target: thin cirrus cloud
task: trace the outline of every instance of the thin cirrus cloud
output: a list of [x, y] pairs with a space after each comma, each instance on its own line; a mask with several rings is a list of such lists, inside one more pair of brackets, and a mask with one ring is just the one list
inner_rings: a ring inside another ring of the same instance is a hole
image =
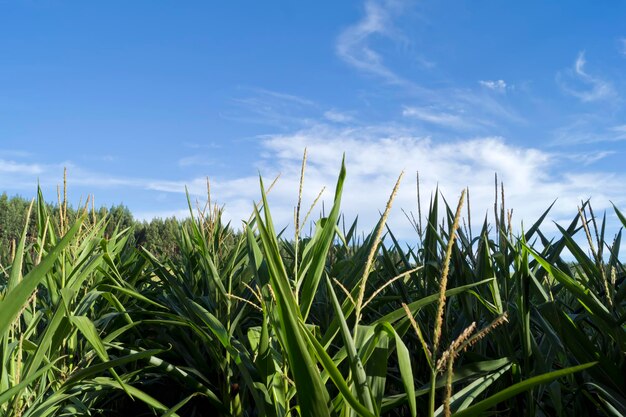
[[353, 122], [355, 118], [351, 115], [347, 113], [334, 110], [329, 110], [325, 112], [324, 113], [324, 118], [332, 122], [341, 123], [346, 123]]
[[[364, 4], [364, 14], [362, 18], [342, 31], [338, 37], [335, 45], [337, 56], [360, 72], [378, 77], [387, 83], [402, 88], [402, 93], [410, 96], [412, 101], [417, 101], [419, 105], [410, 106], [403, 116], [411, 117], [433, 125], [443, 126], [454, 129], [459, 129], [463, 127], [471, 128], [481, 125], [496, 125], [500, 121], [519, 123], [525, 123], [524, 118], [502, 101], [504, 94], [494, 95], [473, 88], [453, 87], [432, 88], [423, 86], [417, 81], [400, 76], [385, 60], [383, 54], [374, 48], [375, 43], [380, 49], [380, 39], [388, 40], [397, 47], [411, 41], [405, 37], [396, 21], [405, 5], [401, 2], [367, 0]], [[503, 79], [478, 81], [483, 89], [503, 93], [511, 88]], [[419, 60], [427, 59], [420, 56]]]
[[506, 91], [507, 87], [507, 85], [505, 81], [501, 79], [497, 80], [481, 80], [480, 79], [479, 84], [487, 89], [502, 93]]
[[592, 144], [616, 142], [626, 141], [626, 125], [611, 125], [610, 121], [593, 114], [581, 114], [576, 116], [575, 120], [569, 124], [558, 128], [554, 131], [552, 145]]
[[35, 163], [27, 163], [17, 162], [12, 160], [0, 159], [0, 173], [19, 175], [29, 175], [29, 176], [42, 174], [44, 172], [44, 168], [42, 165]]
[[224, 110], [220, 112], [221, 118], [240, 123], [249, 123], [262, 124], [280, 128], [284, 128], [301, 125], [307, 121], [301, 115], [306, 112], [319, 111], [317, 103], [296, 95], [266, 89], [254, 88], [241, 88], [243, 94], [239, 97], [230, 99], [230, 105]]
[[183, 168], [195, 166], [210, 166], [214, 164], [213, 160], [203, 155], [194, 155], [185, 157], [179, 159], [178, 162], [179, 167]]
[[381, 77], [387, 81], [396, 84], [403, 84], [407, 82], [389, 68], [384, 62], [383, 56], [371, 46], [371, 38], [376, 36], [393, 39], [392, 20], [393, 9], [375, 1], [367, 1], [364, 6], [365, 13], [362, 19], [345, 29], [339, 36], [336, 43], [336, 53], [342, 60], [361, 71]]
[[403, 116], [419, 120], [431, 124], [454, 129], [467, 129], [475, 127], [475, 123], [461, 116], [460, 115], [438, 110], [432, 107], [405, 107], [402, 112]]
[[44, 191], [44, 195], [48, 196], [55, 195], [57, 187], [63, 179], [63, 172], [67, 168], [69, 184], [74, 187], [87, 189], [89, 193], [98, 189], [114, 189], [126, 191], [133, 188], [142, 187], [144, 180], [139, 178], [126, 178], [103, 172], [97, 172], [70, 161], [61, 161], [57, 163], [42, 163], [31, 160], [36, 157], [31, 156], [29, 162], [18, 162], [14, 160], [0, 160], [0, 189], [12, 192], [24, 193], [24, 195], [31, 195], [39, 185]]
[[24, 150], [10, 149], [0, 149], [0, 160], [4, 158], [22, 158], [29, 157], [33, 154], [32, 153]]
[[611, 82], [590, 74], [585, 68], [587, 62], [585, 58], [585, 51], [579, 53], [573, 67], [564, 74], [557, 74], [557, 79], [563, 91], [568, 94], [577, 98], [582, 102], [586, 103], [613, 99], [617, 97], [617, 93]]
[[585, 166], [591, 165], [607, 157], [615, 154], [615, 151], [594, 151], [596, 152], [582, 153], [569, 155], [569, 157], [572, 161], [580, 163]]

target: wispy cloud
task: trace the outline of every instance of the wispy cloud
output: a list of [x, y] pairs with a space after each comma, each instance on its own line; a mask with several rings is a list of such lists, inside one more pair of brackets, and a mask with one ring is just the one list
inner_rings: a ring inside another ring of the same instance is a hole
[[459, 115], [437, 110], [432, 107], [405, 107], [402, 113], [403, 116], [412, 118], [443, 127], [455, 129], [467, 129], [476, 126], [472, 122]]
[[481, 80], [480, 79], [479, 84], [484, 87], [491, 90], [502, 93], [506, 91], [507, 87], [507, 85], [505, 81], [501, 79], [498, 80]]
[[324, 113], [324, 117], [328, 120], [332, 122], [340, 123], [344, 123], [353, 122], [355, 118], [351, 115], [347, 113], [334, 110], [330, 110], [325, 112]]
[[619, 39], [619, 52], [624, 56], [626, 56], [626, 38], [623, 38]]
[[478, 92], [468, 89], [455, 89], [446, 99], [448, 103], [453, 103], [457, 106], [462, 106], [466, 113], [476, 119], [481, 118], [480, 123], [486, 125], [494, 125], [498, 122], [510, 122], [518, 124], [524, 124], [528, 121], [513, 107], [505, 100], [506, 96], [498, 94], [496, 95], [485, 92]]
[[[376, 76], [390, 84], [402, 87], [402, 93], [410, 100], [413, 111], [409, 110], [404, 114], [434, 125], [451, 127], [455, 129], [473, 126], [495, 126], [501, 121], [524, 123], [525, 119], [503, 101], [506, 94], [488, 94], [492, 91], [503, 93], [512, 88], [503, 79], [478, 81], [481, 88], [470, 88], [448, 87], [441, 88], [427, 87], [412, 79], [403, 77], [393, 66], [394, 61], [381, 52], [385, 41], [393, 42], [396, 47], [411, 43], [402, 31], [401, 12], [406, 6], [403, 1], [365, 0], [364, 13], [361, 19], [347, 28], [338, 36], [336, 44], [336, 53], [344, 61], [361, 72]], [[420, 68], [431, 69], [436, 65], [416, 51], [412, 51], [411, 58]]]
[[434, 61], [429, 60], [418, 54], [418, 55], [414, 57], [415, 62], [422, 68], [431, 70], [437, 67], [437, 63]]
[[319, 108], [318, 104], [305, 98], [290, 94], [257, 88], [245, 88], [245, 96], [231, 99], [232, 106], [227, 110], [220, 112], [221, 117], [225, 119], [240, 122], [268, 125], [284, 129], [302, 125], [307, 122], [303, 114], [314, 112], [319, 112]]
[[596, 152], [583, 153], [567, 155], [565, 156], [575, 162], [581, 163], [583, 166], [587, 166], [591, 165], [616, 153], [615, 151], [594, 151]]
[[336, 52], [342, 60], [362, 71], [379, 76], [392, 83], [402, 83], [406, 82], [385, 64], [382, 55], [371, 46], [372, 37], [392, 37], [392, 23], [390, 5], [371, 0], [365, 3], [365, 13], [362, 19], [347, 28], [339, 35], [336, 45]]
[[210, 166], [214, 164], [213, 160], [203, 155], [194, 155], [190, 156], [184, 157], [178, 160], [178, 164], [180, 167], [203, 166]]
[[[625, 136], [626, 136], [626, 124], [622, 125], [620, 125], [611, 127], [610, 130], [621, 136]], [[620, 137], [620, 138], [621, 139], [623, 137]]]
[[[583, 102], [592, 102], [612, 99], [617, 97], [617, 93], [611, 83], [599, 77], [589, 74], [585, 68], [587, 62], [585, 58], [585, 51], [579, 53], [572, 69], [567, 72], [569, 81], [564, 80], [562, 74], [557, 74], [557, 79], [563, 91], [577, 98]], [[573, 82], [577, 84], [576, 86], [572, 85]]]
[[183, 146], [190, 149], [205, 149], [212, 150], [219, 149], [221, 146], [217, 143], [213, 141], [209, 141], [205, 143], [187, 142], [183, 142]]
[[38, 175], [44, 172], [44, 168], [42, 165], [34, 163], [23, 163], [17, 162], [10, 160], [0, 159], [0, 173], [7, 173], [21, 175]]
[[111, 189], [126, 190], [134, 188], [141, 188], [146, 184], [146, 180], [134, 177], [123, 177], [105, 172], [94, 171], [80, 166], [71, 161], [63, 161], [56, 163], [49, 163], [29, 162], [21, 163], [9, 160], [0, 160], [0, 190], [14, 190], [32, 193], [38, 185], [46, 189], [54, 191], [63, 180], [63, 172], [66, 167], [71, 186], [88, 187], [90, 193], [94, 189]]
[[6, 158], [24, 158], [28, 157], [32, 155], [32, 153], [27, 151], [14, 149], [0, 149], [0, 156]]
[[576, 116], [574, 121], [567, 125], [557, 128], [554, 132], [554, 136], [553, 145], [578, 144], [591, 144], [605, 142], [615, 142], [626, 141], [626, 125], [611, 125], [611, 120], [606, 120], [606, 118], [591, 114], [581, 114]]
[[316, 103], [310, 100], [296, 95], [260, 88], [254, 88], [250, 90], [258, 94], [258, 96], [263, 97], [271, 97], [283, 102], [289, 102], [298, 104], [304, 106], [311, 106], [315, 107]]

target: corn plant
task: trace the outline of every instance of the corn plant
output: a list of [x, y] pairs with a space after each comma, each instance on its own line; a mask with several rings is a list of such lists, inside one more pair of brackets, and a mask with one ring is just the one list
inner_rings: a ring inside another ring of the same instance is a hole
[[[129, 384], [129, 375], [117, 372], [115, 368], [148, 357], [156, 352], [142, 352], [126, 355], [111, 353], [110, 346], [127, 329], [111, 317], [121, 317], [123, 309], [114, 294], [104, 288], [107, 262], [124, 244], [123, 233], [109, 240], [102, 239], [106, 219], [91, 222], [86, 213], [81, 214], [70, 227], [67, 216], [55, 222], [50, 217], [40, 191], [36, 209], [39, 232], [33, 245], [26, 245], [26, 226], [14, 254], [0, 303], [0, 328], [2, 364], [0, 378], [0, 411], [7, 416], [54, 416], [89, 412], [95, 398], [103, 395], [103, 391], [120, 390], [159, 409], [168, 410], [158, 400], [149, 397]], [[26, 215], [26, 225], [31, 215], [32, 204]]]
[[[618, 416], [626, 414], [624, 268], [619, 259], [621, 230], [609, 242], [606, 217], [596, 218], [589, 202], [583, 202], [575, 218], [552, 239], [541, 231], [550, 208], [529, 228], [515, 236], [511, 213], [505, 209], [503, 186], [497, 183], [493, 222], [486, 216], [481, 227], [472, 228], [468, 190], [452, 208], [437, 190], [424, 217], [409, 217], [417, 232], [416, 242], [400, 242], [386, 223], [401, 177], [397, 182], [376, 227], [360, 238], [356, 220], [346, 228], [340, 209], [346, 171], [342, 163], [331, 209], [316, 220], [309, 236], [302, 236], [309, 214], [300, 219], [301, 197], [294, 212], [294, 237], [287, 237], [275, 227], [262, 179], [260, 201], [240, 230], [222, 222], [222, 209], [211, 203], [195, 212], [188, 197], [190, 217], [178, 223], [175, 259], [130, 245], [132, 230], [117, 230], [108, 218], [79, 209], [77, 219], [69, 218], [65, 196], [52, 217], [41, 195], [24, 219], [36, 218], [37, 235], [29, 240], [26, 231], [15, 245], [11, 263], [1, 270], [0, 328], [1, 332], [0, 416], [128, 415], [201, 416], [369, 416], [570, 415], [577, 413]], [[626, 219], [616, 207], [615, 215], [625, 227]], [[305, 173], [306, 156], [301, 170], [300, 197]]]

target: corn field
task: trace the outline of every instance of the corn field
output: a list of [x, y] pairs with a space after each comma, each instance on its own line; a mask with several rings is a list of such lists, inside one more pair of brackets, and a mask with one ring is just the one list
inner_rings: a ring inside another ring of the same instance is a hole
[[[173, 260], [128, 245], [129, 229], [105, 234], [109, 219], [84, 209], [71, 219], [61, 203], [60, 216], [51, 216], [41, 191], [24, 218], [25, 232], [13, 248], [12, 263], [0, 267], [0, 415], [27, 417], [80, 416], [300, 416], [304, 417], [341, 416], [619, 416], [626, 415], [626, 272], [618, 257], [623, 232], [607, 237], [605, 217], [597, 218], [588, 202], [582, 204], [573, 220], [552, 237], [541, 232], [549, 209], [530, 227], [514, 237], [503, 203], [496, 202], [494, 222], [471, 228], [465, 191], [454, 206], [435, 193], [424, 216], [414, 220], [416, 247], [400, 242], [386, 224], [397, 185], [376, 227], [368, 235], [359, 235], [357, 222], [344, 226], [340, 206], [346, 170], [341, 166], [332, 207], [307, 237], [300, 232], [308, 218], [295, 209], [295, 236], [285, 237], [275, 229], [264, 185], [260, 180], [260, 200], [241, 230], [222, 222], [222, 210], [212, 204], [198, 211], [189, 203], [190, 219], [181, 223], [177, 235], [180, 256]], [[35, 218], [38, 235], [27, 239], [26, 227]], [[626, 227], [626, 217], [615, 207], [613, 215]]]

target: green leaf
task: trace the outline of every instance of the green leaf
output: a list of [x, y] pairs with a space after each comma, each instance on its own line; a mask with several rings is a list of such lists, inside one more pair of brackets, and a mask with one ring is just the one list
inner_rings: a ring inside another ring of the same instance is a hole
[[375, 412], [370, 389], [368, 385], [367, 376], [364, 368], [356, 349], [355, 344], [344, 316], [341, 309], [341, 306], [332, 287], [332, 284], [327, 275], [326, 280], [328, 291], [330, 295], [332, 305], [335, 311], [335, 316], [339, 319], [340, 325], [340, 331], [342, 335], [349, 360], [349, 365], [352, 373], [357, 394], [359, 400], [371, 413]]
[[585, 370], [595, 365], [598, 362], [592, 362], [543, 374], [529, 378], [523, 381], [508, 387], [474, 405], [453, 414], [453, 417], [473, 416], [484, 411], [488, 410], [499, 403], [521, 393], [529, 390], [539, 385], [546, 384], [561, 377]]
[[100, 358], [100, 359], [107, 362], [109, 358], [104, 345], [92, 321], [88, 317], [82, 316], [71, 316], [70, 320], [79, 330], [92, 346]]
[[318, 369], [309, 352], [307, 344], [300, 329], [299, 323], [301, 322], [300, 311], [296, 303], [286, 270], [281, 258], [278, 242], [271, 217], [263, 184], [261, 179], [261, 189], [265, 215], [263, 219], [255, 206], [255, 214], [261, 239], [265, 252], [265, 257], [270, 277], [270, 281], [275, 293], [281, 333], [285, 350], [289, 359], [289, 363], [296, 385], [301, 411], [303, 417], [325, 417], [330, 415], [329, 403], [330, 401], [328, 393], [322, 382]]
[[[468, 408], [473, 402], [477, 398], [490, 386], [500, 378], [505, 372], [509, 370], [512, 365], [511, 362], [497, 371], [480, 377], [471, 382], [465, 387], [453, 395], [450, 399], [450, 406], [451, 410], [459, 411]], [[439, 416], [443, 414], [443, 405], [436, 410], [436, 416]]]
[[61, 252], [70, 244], [80, 228], [85, 216], [81, 216], [76, 222], [59, 243], [42, 259], [40, 263], [25, 276], [13, 289], [7, 293], [5, 297], [0, 303], [0, 337], [4, 337], [7, 330], [16, 318], [24, 305], [31, 296], [39, 284], [44, 278], [46, 274], [54, 265]]
[[348, 384], [335, 364], [332, 358], [328, 354], [323, 346], [318, 342], [313, 334], [301, 323], [301, 328], [308, 338], [309, 342], [314, 349], [323, 367], [328, 373], [330, 378], [342, 395], [345, 400], [356, 412], [365, 417], [374, 417], [374, 414], [365, 407], [360, 402], [353, 394]]
[[307, 252], [302, 262], [305, 267], [306, 274], [301, 279], [301, 284], [300, 309], [303, 319], [307, 318], [323, 272], [326, 265], [326, 260], [328, 252], [334, 238], [336, 226], [339, 216], [341, 197], [346, 173], [344, 157], [336, 187], [334, 203], [328, 218], [319, 222], [317, 226], [322, 228], [321, 233], [314, 238], [308, 245], [312, 245], [312, 249]]

